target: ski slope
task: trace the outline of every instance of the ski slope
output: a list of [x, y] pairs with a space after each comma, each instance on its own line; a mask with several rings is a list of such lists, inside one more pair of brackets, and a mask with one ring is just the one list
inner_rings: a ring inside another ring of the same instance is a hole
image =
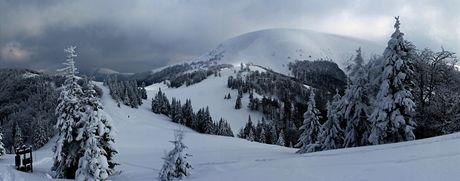
[[[189, 159], [194, 168], [190, 177], [184, 180], [211, 181], [218, 181], [286, 180], [345, 181], [369, 181], [407, 180], [430, 181], [436, 180], [451, 181], [456, 181], [460, 176], [458, 169], [460, 162], [460, 133], [414, 141], [401, 143], [334, 150], [300, 155], [295, 153], [295, 149], [257, 143], [235, 138], [200, 134], [185, 128], [186, 133], [184, 143], [189, 146], [188, 153], [194, 155]], [[104, 94], [102, 99], [106, 112], [111, 116], [116, 127], [116, 145], [119, 151], [117, 159], [121, 164], [117, 169], [121, 170], [122, 174], [109, 178], [115, 181], [148, 181], [157, 179], [158, 172], [163, 163], [161, 158], [165, 151], [172, 149], [172, 145], [168, 141], [172, 139], [174, 130], [180, 127], [176, 124], [172, 123], [168, 118], [162, 115], [153, 114], [150, 110], [150, 100], [156, 91], [155, 86], [148, 90], [149, 99], [138, 109], [132, 109], [125, 106], [118, 108], [115, 102], [109, 97], [107, 88], [103, 87]], [[51, 180], [47, 175], [52, 163], [51, 157], [53, 141], [34, 153], [34, 173], [25, 173], [14, 170], [14, 155], [5, 155], [0, 158], [0, 180], [16, 180], [20, 181]], [[213, 97], [207, 97], [205, 91], [200, 99], [212, 101]], [[210, 101], [210, 109], [215, 110], [219, 106]], [[188, 89], [184, 88], [182, 94], [191, 94]], [[165, 90], [167, 95], [173, 90]], [[223, 102], [223, 92], [221, 97], [219, 102]], [[103, 83], [98, 83], [101, 88]]]
[[373, 42], [356, 38], [317, 32], [308, 30], [294, 29], [267, 29], [248, 33], [229, 39], [207, 53], [198, 58], [198, 60], [208, 60], [213, 57], [220, 54], [224, 56], [217, 63], [238, 65], [241, 63], [251, 63], [272, 69], [277, 72], [289, 75], [288, 63], [297, 60], [308, 60], [312, 61], [320, 59], [331, 60], [338, 64], [340, 68], [344, 68], [352, 57], [356, 55], [356, 50], [361, 47], [363, 56], [366, 59], [376, 54], [380, 55], [383, 51], [384, 47]]

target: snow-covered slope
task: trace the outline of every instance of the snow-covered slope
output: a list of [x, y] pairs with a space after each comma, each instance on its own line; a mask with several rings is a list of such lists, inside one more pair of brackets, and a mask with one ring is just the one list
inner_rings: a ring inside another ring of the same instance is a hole
[[[190, 160], [194, 168], [192, 175], [184, 180], [216, 181], [275, 180], [355, 181], [364, 180], [382, 181], [393, 180], [404, 180], [431, 181], [435, 180], [456, 181], [460, 176], [458, 169], [460, 162], [460, 134], [454, 134], [416, 141], [393, 144], [334, 150], [300, 155], [294, 153], [295, 149], [288, 148], [251, 142], [236, 138], [199, 134], [187, 128], [184, 143], [189, 146], [188, 152], [193, 155]], [[120, 153], [117, 158], [121, 165], [117, 168], [123, 172], [119, 175], [111, 177], [111, 180], [118, 181], [134, 180], [139, 181], [148, 181], [157, 179], [158, 172], [163, 163], [164, 151], [169, 150], [173, 147], [168, 141], [172, 139], [174, 130], [179, 127], [164, 116], [155, 114], [150, 111], [150, 101], [146, 101], [139, 109], [132, 109], [125, 106], [118, 108], [115, 102], [109, 97], [107, 88], [103, 88], [104, 93], [103, 102], [106, 111], [112, 118], [117, 129], [116, 144]], [[6, 155], [0, 158], [0, 180], [16, 180], [20, 181], [51, 180], [46, 175], [51, 166], [52, 142], [34, 153], [34, 173], [25, 173], [14, 170], [14, 155]], [[156, 90], [148, 90], [149, 99], [153, 96]], [[204, 95], [201, 99], [213, 99]], [[214, 105], [210, 105], [212, 110]]]
[[[219, 121], [221, 117], [228, 121], [235, 135], [238, 133], [239, 129], [243, 127], [247, 122], [249, 115], [254, 123], [262, 119], [262, 113], [255, 111], [250, 111], [247, 107], [249, 101], [248, 94], [244, 94], [242, 100], [242, 108], [238, 110], [234, 109], [236, 99], [238, 94], [237, 90], [232, 90], [227, 87], [227, 80], [229, 76], [236, 76], [233, 70], [239, 70], [239, 67], [236, 67], [228, 69], [223, 69], [221, 72], [221, 77], [210, 76], [201, 82], [186, 87], [185, 85], [179, 88], [168, 88], [164, 83], [154, 84], [145, 88], [155, 94], [161, 88], [170, 101], [173, 96], [184, 104], [186, 99], [190, 99], [195, 112], [202, 108], [209, 106], [211, 116], [214, 121]], [[230, 93], [232, 98], [230, 99], [223, 99], [226, 94]]]
[[220, 44], [219, 46], [198, 58], [198, 60], [208, 60], [218, 55], [223, 55], [219, 63], [235, 64], [246, 63], [252, 63], [272, 69], [280, 73], [289, 74], [287, 64], [296, 60], [314, 60], [321, 59], [331, 60], [337, 63], [339, 67], [343, 67], [351, 57], [355, 55], [355, 50], [361, 47], [365, 59], [375, 54], [380, 54], [384, 51], [384, 46], [368, 41], [360, 39], [330, 34], [316, 32], [308, 30], [292, 29], [268, 29], [244, 34], [228, 40]]

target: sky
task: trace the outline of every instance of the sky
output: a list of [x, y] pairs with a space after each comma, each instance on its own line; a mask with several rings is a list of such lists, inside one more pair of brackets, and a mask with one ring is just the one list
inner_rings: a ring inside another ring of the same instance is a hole
[[88, 71], [101, 67], [109, 68], [122, 72], [140, 72], [191, 59], [204, 53], [226, 40], [244, 33], [271, 28], [285, 28], [306, 29], [355, 37], [370, 40], [384, 45], [393, 31], [394, 16], [401, 16], [401, 31], [405, 33], [405, 38], [415, 43], [419, 49], [427, 47], [438, 50], [442, 47], [449, 51], [460, 52], [460, 1], [456, 0], [387, 0], [383, 1], [367, 0], [332, 0], [328, 1], [310, 0], [136, 0], [125, 1], [117, 0], [0, 0], [0, 68], [11, 67], [23, 67], [46, 71], [54, 71], [60, 67], [65, 58], [63, 49], [71, 45], [77, 46], [77, 67], [83, 71]]

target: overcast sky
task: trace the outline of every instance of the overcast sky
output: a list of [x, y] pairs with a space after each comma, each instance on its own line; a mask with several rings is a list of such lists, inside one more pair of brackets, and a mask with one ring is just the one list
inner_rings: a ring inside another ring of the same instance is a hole
[[427, 47], [438, 49], [442, 46], [449, 50], [460, 52], [460, 0], [424, 0], [414, 1], [392, 0], [379, 1], [371, 0], [338, 0], [334, 1], [300, 0], [296, 1], [282, 0], [166, 0], [159, 1], [151, 0], [140, 1], [132, 0], [119, 1], [115, 0], [0, 0], [0, 68], [9, 67], [27, 67], [36, 69], [53, 70], [59, 67], [65, 56], [63, 49], [70, 45], [76, 45], [79, 56], [77, 66], [83, 70], [93, 67], [107, 67], [123, 72], [138, 72], [159, 67], [171, 63], [196, 57], [229, 38], [248, 32], [271, 28], [290, 28], [307, 29], [356, 37], [375, 41], [384, 45], [393, 30], [393, 16], [401, 15], [401, 30], [406, 34], [405, 38], [413, 42], [420, 48]]

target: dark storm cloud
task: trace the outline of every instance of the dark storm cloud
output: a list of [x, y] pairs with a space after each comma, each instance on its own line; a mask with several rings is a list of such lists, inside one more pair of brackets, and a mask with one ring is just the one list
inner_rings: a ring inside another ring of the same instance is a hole
[[224, 40], [243, 33], [268, 28], [302, 28], [357, 37], [384, 43], [392, 30], [393, 16], [400, 15], [402, 20], [402, 28], [408, 38], [423, 47], [439, 48], [442, 44], [447, 49], [460, 52], [460, 24], [459, 1], [404, 1], [392, 0], [383, 2], [358, 0], [344, 1], [289, 1], [264, 0], [256, 1], [237, 0], [227, 1], [205, 0], [171, 0], [157, 1], [153, 0], [137, 1], [100, 0], [96, 1], [85, 0], [81, 1], [61, 0], [28, 1], [24, 0], [0, 0], [0, 67], [15, 66], [51, 70], [56, 70], [64, 58], [63, 49], [70, 45], [76, 45], [79, 53], [78, 64], [80, 69], [87, 70], [93, 67], [106, 67], [125, 72], [136, 72], [156, 68], [167, 64], [192, 58], [201, 54]]

